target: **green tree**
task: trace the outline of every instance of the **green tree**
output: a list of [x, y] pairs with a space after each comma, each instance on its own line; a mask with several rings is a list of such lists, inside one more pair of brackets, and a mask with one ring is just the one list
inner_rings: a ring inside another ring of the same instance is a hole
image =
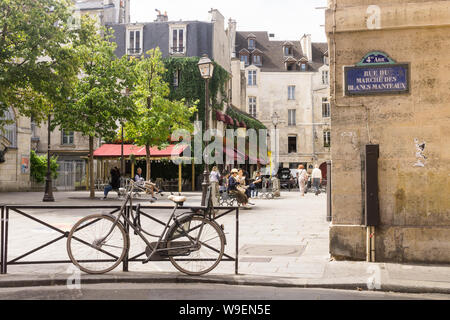
[[166, 71], [159, 48], [155, 48], [147, 52], [147, 57], [137, 61], [134, 71], [137, 77], [137, 81], [133, 97], [137, 106], [136, 115], [131, 121], [127, 122], [125, 127], [126, 137], [134, 141], [139, 145], [146, 147], [147, 181], [151, 178], [150, 150], [152, 146], [162, 148], [167, 144], [171, 135], [175, 130], [182, 129], [192, 130], [193, 126], [190, 120], [191, 116], [196, 112], [197, 101], [191, 106], [187, 106], [184, 100], [175, 100], [171, 101], [168, 97], [170, 93], [169, 85], [163, 78]]
[[89, 138], [89, 165], [90, 197], [95, 198], [93, 161], [94, 145], [94, 138], [113, 138], [121, 123], [132, 117], [135, 107], [132, 99], [128, 94], [124, 94], [127, 89], [133, 87], [135, 77], [132, 71], [132, 62], [125, 57], [118, 59], [114, 53], [117, 45], [109, 40], [111, 36], [109, 31], [103, 28], [99, 30], [93, 20], [84, 16], [81, 21], [81, 28], [78, 33], [78, 37], [74, 41], [74, 47], [79, 57], [81, 64], [80, 76], [75, 85], [71, 99], [68, 103], [61, 105], [55, 112], [55, 119], [54, 124], [60, 125], [64, 129], [79, 132]]
[[[35, 181], [42, 184], [45, 180], [47, 172], [47, 155], [40, 156], [36, 155], [35, 151], [31, 149], [30, 164], [31, 162], [30, 168], [30, 172], [31, 178]], [[57, 162], [57, 157], [51, 157], [50, 162], [50, 167], [53, 180], [58, 177], [58, 171], [59, 166]]]
[[46, 118], [53, 106], [66, 98], [69, 94], [78, 71], [77, 57], [71, 44], [72, 36], [76, 31], [70, 29], [67, 23], [71, 16], [70, 8], [73, 1], [67, 0], [1, 0], [0, 5], [0, 116], [10, 105], [17, 109], [20, 114], [33, 117], [34, 121], [39, 122]]

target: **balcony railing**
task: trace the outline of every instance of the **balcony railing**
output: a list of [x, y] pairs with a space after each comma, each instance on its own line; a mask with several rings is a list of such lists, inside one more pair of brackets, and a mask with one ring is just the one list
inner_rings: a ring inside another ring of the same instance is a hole
[[142, 49], [140, 48], [127, 48], [129, 49], [127, 51], [129, 55], [135, 55], [142, 54]]
[[185, 53], [185, 49], [182, 45], [181, 47], [171, 47], [171, 52], [174, 53], [184, 54]]

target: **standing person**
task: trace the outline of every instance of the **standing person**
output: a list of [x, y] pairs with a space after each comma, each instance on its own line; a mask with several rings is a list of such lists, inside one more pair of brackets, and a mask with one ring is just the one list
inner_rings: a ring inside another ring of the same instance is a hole
[[308, 174], [303, 165], [299, 165], [297, 175], [299, 187], [301, 196], [304, 197], [305, 197], [305, 192], [306, 184], [308, 180]]
[[320, 193], [320, 186], [322, 182], [322, 171], [320, 170], [318, 165], [315, 165], [315, 169], [312, 172], [312, 180], [313, 186], [316, 190], [315, 194], [317, 197]]
[[231, 193], [235, 194], [237, 199], [238, 203], [247, 208], [248, 208], [248, 198], [243, 191], [239, 190], [240, 185], [238, 181], [239, 180], [238, 175], [238, 170], [234, 168], [231, 172], [231, 176], [229, 177], [228, 184], [228, 191]]
[[220, 194], [219, 187], [219, 182], [221, 178], [221, 176], [218, 170], [217, 166], [214, 166], [209, 176], [211, 188], [211, 195], [214, 207], [218, 207], [219, 205], [219, 198]]
[[120, 175], [121, 177], [120, 170], [116, 167], [115, 167], [110, 170], [111, 179], [109, 185], [105, 187], [104, 192], [104, 196], [103, 200], [106, 200], [108, 195], [110, 191], [115, 190], [119, 190], [120, 186]]
[[259, 189], [262, 189], [262, 178], [261, 173], [260, 171], [256, 171], [256, 172], [254, 175], [253, 182], [250, 186], [251, 193], [251, 197], [258, 197], [258, 196]]

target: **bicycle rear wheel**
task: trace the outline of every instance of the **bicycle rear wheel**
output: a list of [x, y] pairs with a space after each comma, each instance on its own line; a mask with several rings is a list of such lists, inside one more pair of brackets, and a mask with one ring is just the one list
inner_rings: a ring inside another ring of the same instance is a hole
[[114, 270], [123, 260], [128, 250], [128, 245], [129, 241], [128, 236], [122, 225], [118, 223], [112, 228], [116, 220], [112, 217], [99, 214], [86, 217], [77, 222], [73, 227], [69, 234], [67, 242], [67, 250], [70, 260], [82, 271], [91, 274], [103, 274]]
[[[167, 236], [167, 246], [169, 258], [171, 262], [179, 271], [188, 275], [201, 275], [211, 272], [220, 262], [224, 253], [224, 235], [222, 229], [215, 223], [202, 217], [195, 216], [185, 218], [179, 221], [182, 229], [175, 224], [169, 230]], [[198, 238], [198, 245], [195, 244]]]

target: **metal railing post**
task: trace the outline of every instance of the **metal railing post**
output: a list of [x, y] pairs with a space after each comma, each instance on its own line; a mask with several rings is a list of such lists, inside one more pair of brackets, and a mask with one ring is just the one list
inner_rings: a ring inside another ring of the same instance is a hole
[[[129, 270], [129, 260], [128, 262], [129, 256], [129, 248], [128, 248], [127, 252], [123, 260], [123, 272], [128, 272]], [[132, 205], [128, 205], [130, 206], [126, 206], [125, 211], [126, 209], [126, 216], [128, 220], [130, 217], [130, 210], [133, 210]], [[124, 220], [124, 226], [127, 233], [129, 235], [130, 226], [129, 225], [126, 220], [125, 222]], [[130, 243], [126, 244], [130, 247]]]
[[0, 274], [4, 274], [4, 233], [4, 213], [5, 207], [3, 206], [1, 206], [1, 223], [0, 240], [1, 244], [0, 263], [1, 261], [0, 268]]
[[237, 208], [236, 211], [236, 247], [235, 266], [235, 274], [238, 275], [239, 273], [239, 269], [238, 271], [239, 265], [238, 267], [239, 261], [239, 208]]
[[7, 258], [8, 246], [8, 238], [9, 218], [9, 207], [6, 207], [5, 214], [4, 225], [3, 244], [3, 256], [2, 260], [3, 268], [3, 274], [7, 274], [7, 268], [8, 262]]

